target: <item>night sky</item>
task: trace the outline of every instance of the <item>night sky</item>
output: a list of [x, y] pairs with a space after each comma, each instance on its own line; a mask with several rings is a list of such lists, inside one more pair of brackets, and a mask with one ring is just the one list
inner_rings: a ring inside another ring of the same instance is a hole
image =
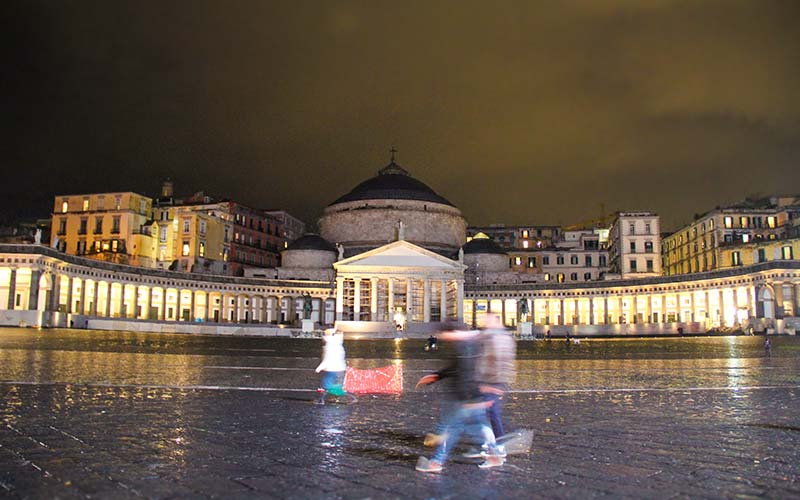
[[0, 218], [48, 216], [54, 194], [132, 190], [155, 196], [164, 177], [172, 177], [179, 195], [201, 190], [265, 208], [285, 208], [313, 225], [323, 207], [386, 164], [391, 146], [399, 148], [398, 163], [461, 208], [470, 224], [568, 224], [599, 215], [602, 203], [607, 211], [649, 209], [659, 213], [667, 230], [709, 209], [757, 193], [800, 193], [800, 1], [670, 0], [445, 2], [175, 1], [5, 1], [0, 4], [0, 119], [3, 127]]

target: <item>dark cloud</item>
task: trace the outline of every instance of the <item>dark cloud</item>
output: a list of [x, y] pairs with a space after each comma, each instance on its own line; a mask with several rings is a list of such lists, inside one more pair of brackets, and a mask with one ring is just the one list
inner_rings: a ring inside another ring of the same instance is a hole
[[661, 213], [667, 227], [689, 219], [693, 214], [753, 193], [799, 192], [800, 114], [800, 4], [792, 1], [599, 1], [549, 2], [355, 2], [3, 2], [3, 71], [0, 75], [0, 101], [3, 105], [2, 169], [18, 179], [0, 186], [5, 217], [46, 212], [55, 193], [131, 189], [154, 194], [164, 176], [175, 178], [179, 192], [199, 190], [231, 196], [257, 206], [286, 208], [313, 223], [322, 207], [385, 164], [391, 144], [399, 147], [401, 164], [460, 207], [471, 223], [568, 223], [596, 216], [601, 209], [652, 209]]

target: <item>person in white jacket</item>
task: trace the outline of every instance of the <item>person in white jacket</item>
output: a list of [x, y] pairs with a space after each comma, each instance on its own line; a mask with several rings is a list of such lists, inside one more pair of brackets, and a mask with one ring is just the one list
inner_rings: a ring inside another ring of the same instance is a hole
[[[316, 369], [317, 374], [322, 372], [321, 387], [317, 389], [320, 394], [320, 399], [316, 402], [319, 404], [325, 404], [326, 395], [341, 396], [347, 395], [343, 388], [343, 381], [346, 369], [345, 351], [343, 344], [343, 334], [332, 329], [327, 329], [323, 338], [323, 353], [322, 360]], [[355, 399], [351, 394], [351, 399]]]

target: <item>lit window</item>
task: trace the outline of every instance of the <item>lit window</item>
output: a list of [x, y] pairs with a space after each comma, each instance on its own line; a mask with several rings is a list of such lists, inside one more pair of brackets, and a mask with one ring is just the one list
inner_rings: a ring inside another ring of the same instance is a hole
[[748, 234], [743, 234], [742, 236], [742, 240], [744, 243], [748, 243], [750, 240], [750, 235]]
[[121, 195], [116, 195], [115, 198], [115, 209], [119, 210], [121, 207], [121, 203], [122, 199]]
[[515, 265], [517, 265], [517, 266], [521, 265], [521, 257], [515, 257], [514, 262], [515, 260]]
[[558, 283], [564, 283], [565, 281], [565, 274], [563, 273], [558, 273], [557, 275], [557, 279]]
[[775, 228], [776, 226], [776, 218], [773, 216], [768, 216], [767, 219], [767, 224], [769, 228]]
[[732, 228], [733, 224], [733, 219], [731, 216], [728, 216], [724, 217], [724, 227], [727, 228]]
[[190, 246], [189, 241], [185, 240], [184, 239], [182, 246], [182, 256], [189, 256], [190, 250]]
[[68, 211], [68, 202], [69, 201], [66, 200], [62, 201], [61, 209], [62, 213], [67, 213]]
[[714, 221], [715, 220], [711, 219], [709, 221], [709, 229], [714, 229]]
[[791, 246], [782, 246], [781, 251], [782, 259], [787, 260], [789, 260], [793, 259], [793, 250]]
[[534, 257], [528, 257], [528, 268], [534, 268], [536, 264], [536, 258]]
[[527, 249], [528, 247], [529, 249], [529, 242], [526, 240], [525, 240], [521, 243], [523, 244], [523, 248]]
[[85, 198], [83, 199], [82, 210], [84, 211], [88, 211], [89, 209], [89, 198]]
[[199, 255], [200, 257], [204, 257], [205, 255], [205, 243], [201, 241], [199, 244]]
[[741, 218], [740, 216], [740, 225], [743, 229], [744, 228], [748, 227], [748, 221], [747, 217], [742, 216]]
[[550, 281], [551, 278], [550, 273], [545, 273], [544, 276], [544, 281]]
[[733, 266], [740, 266], [742, 263], [741, 259], [741, 255], [739, 251], [736, 251], [731, 253], [731, 261]]
[[528, 238], [529, 236], [529, 231], [527, 230], [523, 230], [522, 233], [522, 238]]

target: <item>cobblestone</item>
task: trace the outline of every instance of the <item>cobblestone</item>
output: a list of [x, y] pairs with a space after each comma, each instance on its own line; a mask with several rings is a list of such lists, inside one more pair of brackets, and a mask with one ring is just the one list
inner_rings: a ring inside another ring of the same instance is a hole
[[[414, 472], [416, 457], [431, 452], [422, 447], [422, 436], [435, 425], [440, 393], [408, 390], [399, 396], [362, 397], [356, 405], [312, 405], [318, 345], [302, 340], [259, 340], [260, 351], [248, 351], [238, 339], [178, 338], [179, 353], [166, 337], [102, 334], [101, 350], [92, 350], [81, 335], [101, 334], [56, 332], [49, 338], [0, 328], [0, 495], [15, 498], [420, 498], [661, 498], [800, 497], [800, 351], [797, 339], [776, 338], [770, 360], [758, 356], [759, 348], [736, 344], [732, 358], [720, 357], [721, 346], [709, 344], [715, 357], [702, 364], [697, 354], [658, 360], [659, 346], [626, 353], [614, 346], [597, 350], [626, 355], [598, 360], [523, 354], [521, 379], [505, 405], [508, 426], [534, 429], [534, 446], [530, 455], [512, 456], [504, 467], [483, 472], [467, 459], [454, 459], [439, 476]], [[440, 363], [405, 346], [398, 352], [391, 341], [369, 349], [348, 346], [351, 364], [364, 367], [399, 361], [406, 368], [406, 385]], [[657, 364], [661, 371], [652, 377], [639, 376]], [[613, 384], [603, 378], [612, 371]], [[164, 353], [151, 348], [158, 342]]]

